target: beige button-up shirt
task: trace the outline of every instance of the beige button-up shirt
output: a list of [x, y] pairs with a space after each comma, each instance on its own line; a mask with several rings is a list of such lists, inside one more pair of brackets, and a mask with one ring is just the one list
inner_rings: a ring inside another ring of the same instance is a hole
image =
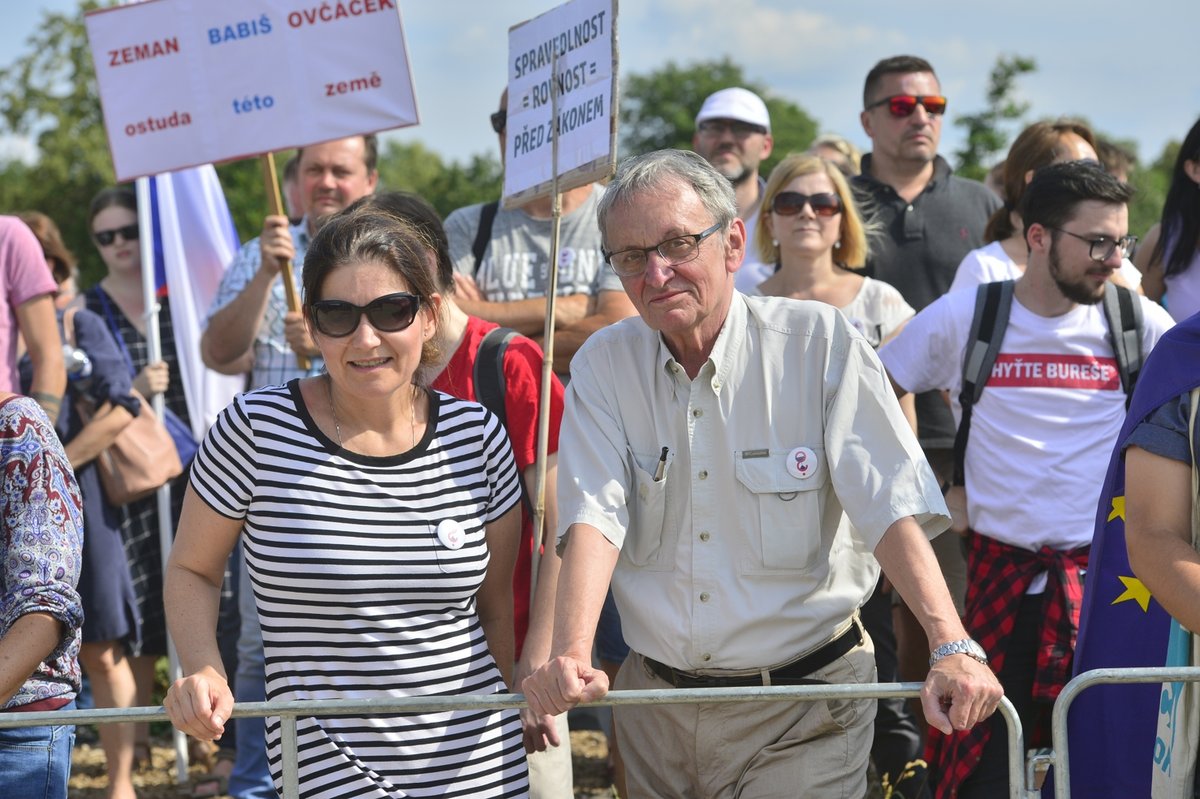
[[885, 373], [871, 347], [836, 309], [822, 303], [735, 295], [718, 340], [696, 379], [691, 381], [658, 335], [637, 316], [595, 333], [573, 359], [561, 435], [559, 476], [560, 546], [571, 524], [590, 524], [621, 550], [612, 583], [627, 642], [635, 651], [677, 668], [691, 670], [763, 668], [786, 662], [829, 641], [847, 628], [854, 612], [871, 594], [880, 572], [872, 551], [893, 521], [912, 515], [932, 538], [950, 523], [940, 490], [899, 407]]

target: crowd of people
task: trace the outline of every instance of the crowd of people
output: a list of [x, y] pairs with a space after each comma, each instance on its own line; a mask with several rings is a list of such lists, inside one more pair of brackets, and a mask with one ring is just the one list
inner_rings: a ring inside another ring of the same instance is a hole
[[[947, 101], [932, 64], [903, 55], [881, 60], [865, 78], [861, 122], [871, 153], [831, 133], [759, 174], [774, 148], [767, 104], [740, 86], [715, 91], [696, 111], [693, 150], [662, 150], [625, 159], [612, 179], [562, 194], [560, 252], [551, 253], [552, 205], [546, 197], [511, 210], [491, 201], [440, 216], [418, 195], [378, 189], [376, 137], [356, 136], [301, 148], [284, 175], [290, 215], [271, 215], [226, 269], [195, 354], [176, 346], [168, 303], [161, 304], [162, 361], [149, 357], [137, 197], [128, 187], [103, 190], [88, 209], [91, 235], [107, 271], [98, 284], [78, 293], [75, 258], [46, 214], [0, 217], [0, 376], [0, 461], [4, 475], [3, 593], [0, 597], [0, 699], [4, 711], [72, 710], [85, 674], [96, 707], [146, 706], [170, 632], [183, 672], [163, 700], [173, 724], [198, 742], [219, 741], [226, 754], [197, 792], [246, 799], [274, 798], [283, 783], [279, 719], [229, 719], [235, 702], [525, 693], [528, 708], [300, 718], [298, 779], [305, 799], [407, 796], [573, 796], [568, 711], [610, 690], [923, 681], [921, 699], [631, 705], [614, 709], [610, 733], [613, 785], [621, 797], [807, 797], [865, 796], [870, 773], [895, 797], [1003, 797], [1010, 791], [1001, 695], [1013, 702], [1030, 744], [1049, 745], [1049, 710], [1071, 674], [1096, 511], [1110, 451], [1126, 452], [1130, 564], [1164, 607], [1193, 629], [1197, 530], [1191, 497], [1196, 379], [1139, 404], [1138, 376], [1164, 370], [1156, 343], [1181, 353], [1200, 294], [1200, 121], [1185, 138], [1161, 220], [1138, 247], [1127, 220], [1131, 191], [1082, 122], [1034, 122], [1016, 138], [991, 187], [955, 175], [938, 150]], [[156, 395], [185, 428], [191, 421], [179, 364], [195, 357], [220, 374], [245, 376], [247, 390], [221, 413], [171, 488], [174, 539], [164, 571], [157, 497], [110, 502], [96, 463]], [[65, 797], [73, 729], [66, 725], [0, 730], [0, 779], [20, 796]], [[110, 799], [135, 798], [133, 775], [149, 749], [145, 725], [101, 725]], [[543, 410], [543, 327], [550, 269], [558, 270], [553, 362]], [[543, 507], [536, 509], [541, 411], [550, 418]], [[505, 155], [508, 93], [490, 120]], [[290, 310], [283, 278], [292, 262], [302, 307]], [[49, 754], [18, 758], [7, 745], [32, 742]]]

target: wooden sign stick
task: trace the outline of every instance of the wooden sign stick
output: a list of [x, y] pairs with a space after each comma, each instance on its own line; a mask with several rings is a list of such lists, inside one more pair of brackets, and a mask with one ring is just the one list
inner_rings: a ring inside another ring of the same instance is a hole
[[[271, 215], [286, 215], [276, 171], [273, 153], [267, 152], [261, 156], [264, 184]], [[281, 275], [283, 280], [288, 310], [292, 312], [300, 312], [300, 299], [296, 288], [292, 261], [288, 259], [282, 266]], [[295, 353], [298, 366], [304, 370], [310, 369], [310, 358], [300, 353]]]

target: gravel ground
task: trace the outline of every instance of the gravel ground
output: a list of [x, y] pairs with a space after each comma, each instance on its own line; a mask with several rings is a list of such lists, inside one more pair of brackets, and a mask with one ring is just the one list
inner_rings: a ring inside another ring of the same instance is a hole
[[[592, 731], [571, 732], [576, 799], [591, 799], [614, 796], [607, 779], [607, 743], [603, 733]], [[175, 779], [174, 752], [167, 741], [155, 741], [151, 765], [134, 775], [134, 782], [140, 799], [177, 799], [188, 796], [187, 786], [177, 786]], [[73, 754], [72, 776], [70, 782], [69, 799], [104, 799], [107, 784], [103, 754], [98, 745], [78, 744]], [[193, 766], [191, 770], [192, 777], [202, 775], [206, 769], [202, 766]]]

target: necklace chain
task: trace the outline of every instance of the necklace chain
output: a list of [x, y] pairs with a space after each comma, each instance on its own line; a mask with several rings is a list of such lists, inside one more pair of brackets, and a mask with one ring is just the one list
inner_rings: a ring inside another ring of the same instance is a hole
[[[340, 423], [333, 397], [332, 388], [332, 379], [327, 377], [327, 389], [331, 413], [333, 419], [337, 441], [339, 448], [344, 448]], [[410, 410], [410, 425], [411, 447], [415, 449], [416, 445], [416, 406], [419, 389], [415, 384], [413, 388], [412, 400]]]

